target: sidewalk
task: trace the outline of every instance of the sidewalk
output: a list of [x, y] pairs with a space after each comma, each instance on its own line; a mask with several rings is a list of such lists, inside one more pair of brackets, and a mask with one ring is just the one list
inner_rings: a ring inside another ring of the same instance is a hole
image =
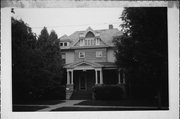
[[53, 105], [51, 105], [47, 108], [39, 110], [37, 111], [50, 111], [58, 108], [65, 107], [71, 107], [75, 105], [73, 104], [77, 104], [84, 101], [85, 100], [65, 100], [65, 102], [59, 104]]

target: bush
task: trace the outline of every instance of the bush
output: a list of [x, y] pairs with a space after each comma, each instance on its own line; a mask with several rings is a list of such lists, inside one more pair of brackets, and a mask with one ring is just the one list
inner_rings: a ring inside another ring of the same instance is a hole
[[57, 86], [59, 87], [54, 87], [45, 91], [45, 93], [43, 95], [43, 99], [47, 99], [54, 100], [55, 99], [64, 100], [66, 95], [65, 91], [66, 87], [64, 86]]
[[115, 100], [122, 99], [123, 93], [123, 91], [121, 87], [117, 85], [103, 85], [101, 86], [94, 86], [93, 89], [94, 98], [97, 100]]

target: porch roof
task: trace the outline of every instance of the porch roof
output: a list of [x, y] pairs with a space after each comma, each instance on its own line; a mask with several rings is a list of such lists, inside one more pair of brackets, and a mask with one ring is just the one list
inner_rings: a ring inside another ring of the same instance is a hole
[[64, 68], [68, 69], [72, 69], [80, 67], [84, 67], [99, 68], [116, 68], [117, 67], [115, 63], [111, 62], [97, 62], [83, 61], [78, 61], [80, 62], [75, 62], [68, 64], [64, 65]]

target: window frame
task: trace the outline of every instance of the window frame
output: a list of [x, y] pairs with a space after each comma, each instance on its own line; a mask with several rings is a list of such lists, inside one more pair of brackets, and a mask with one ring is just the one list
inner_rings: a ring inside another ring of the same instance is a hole
[[[85, 58], [85, 52], [80, 52], [79, 53], [79, 58]], [[81, 53], [83, 54], [83, 57], [81, 57]]]
[[[65, 47], [69, 45], [68, 44], [67, 42], [64, 42], [64, 45]], [[65, 44], [66, 44], [66, 45], [65, 46]]]
[[[103, 52], [101, 51], [96, 51], [96, 57], [100, 57], [98, 58], [103, 57]], [[101, 53], [101, 56], [98, 54]]]
[[60, 42], [60, 46], [63, 46], [65, 44], [62, 42]]
[[100, 38], [97, 38], [96, 41], [96, 45], [100, 45]]

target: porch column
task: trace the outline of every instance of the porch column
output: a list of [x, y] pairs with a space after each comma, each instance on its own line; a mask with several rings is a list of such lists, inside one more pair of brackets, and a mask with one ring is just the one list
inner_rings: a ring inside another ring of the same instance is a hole
[[123, 72], [123, 84], [127, 83], [125, 81], [125, 72]]
[[100, 71], [100, 84], [103, 84], [103, 73], [101, 68]]
[[95, 71], [95, 84], [98, 84], [98, 75], [97, 77], [98, 74], [96, 68]]
[[73, 70], [71, 70], [71, 84], [73, 84]]
[[118, 84], [121, 84], [121, 72], [120, 74], [121, 69], [119, 69], [118, 72]]
[[70, 71], [67, 70], [67, 84], [70, 84], [70, 76], [69, 78]]

